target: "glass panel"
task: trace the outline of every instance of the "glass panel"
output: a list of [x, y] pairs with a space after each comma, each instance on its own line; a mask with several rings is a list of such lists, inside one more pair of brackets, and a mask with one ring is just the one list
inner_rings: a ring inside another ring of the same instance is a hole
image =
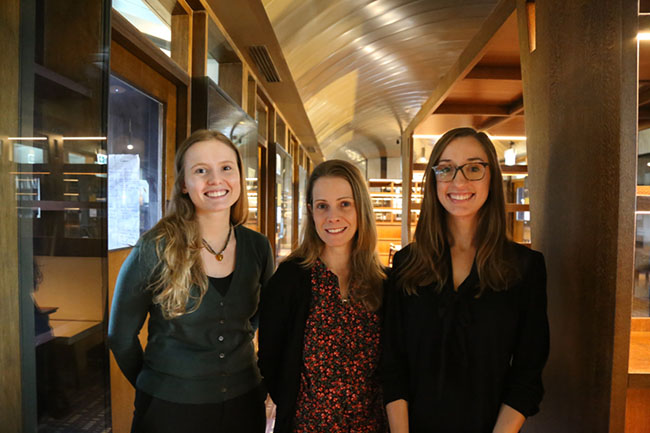
[[650, 296], [650, 215], [644, 214], [638, 214], [636, 217], [636, 225], [637, 229], [636, 236], [635, 263], [635, 287], [634, 291], [632, 313], [633, 317], [648, 317], [650, 314], [650, 304], [649, 300]]
[[167, 56], [171, 56], [171, 11], [167, 10], [158, 0], [113, 0], [112, 6], [151, 41], [155, 45], [164, 52]]
[[50, 0], [36, 0], [20, 11], [25, 14], [21, 31], [21, 49], [23, 53], [21, 67], [21, 134], [27, 138], [13, 140], [17, 210], [19, 218], [19, 245], [21, 261], [21, 290], [31, 296], [21, 306], [23, 340], [35, 349], [23, 357], [23, 368], [30, 380], [37, 380], [34, 388], [24, 381], [25, 411], [24, 431], [110, 431], [110, 408], [108, 398], [108, 359], [104, 336], [107, 293], [106, 262], [106, 94], [108, 72], [108, 2], [100, 0], [70, 0], [63, 3]]
[[249, 216], [246, 226], [255, 230], [259, 230], [258, 199], [258, 176], [259, 178], [257, 139], [257, 123], [249, 116], [221, 89], [210, 79], [206, 77], [208, 97], [208, 117], [207, 124], [209, 129], [218, 131], [229, 137], [238, 148], [242, 158], [244, 174], [249, 202]]
[[276, 218], [276, 245], [278, 258], [286, 257], [291, 252], [292, 244], [292, 193], [293, 189], [292, 184], [292, 157], [278, 145], [276, 145], [276, 207], [277, 211]]
[[299, 184], [298, 211], [298, 227], [301, 227], [303, 223], [303, 217], [306, 213], [306, 198], [307, 184], [308, 178], [306, 169], [299, 165], [298, 172], [299, 178], [298, 180]]
[[638, 132], [637, 208], [636, 221], [635, 266], [635, 285], [633, 295], [632, 317], [650, 317], [650, 311], [650, 197], [650, 128]]
[[108, 250], [134, 246], [141, 234], [153, 227], [162, 215], [162, 138], [163, 104], [116, 77], [111, 75], [110, 82], [108, 132], [108, 181], [109, 185], [108, 232]]

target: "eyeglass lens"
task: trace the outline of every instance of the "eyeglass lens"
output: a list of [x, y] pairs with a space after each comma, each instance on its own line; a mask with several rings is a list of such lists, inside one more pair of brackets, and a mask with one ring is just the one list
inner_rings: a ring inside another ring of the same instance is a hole
[[483, 164], [477, 163], [468, 163], [458, 167], [448, 164], [442, 164], [433, 168], [437, 179], [444, 182], [452, 181], [455, 177], [458, 171], [461, 171], [467, 180], [474, 181], [481, 180], [485, 174], [486, 168]]

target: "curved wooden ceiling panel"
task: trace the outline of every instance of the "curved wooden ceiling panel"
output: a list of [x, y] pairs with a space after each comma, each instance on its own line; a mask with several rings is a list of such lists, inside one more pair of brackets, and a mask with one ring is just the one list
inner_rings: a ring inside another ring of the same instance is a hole
[[438, 81], [449, 69], [495, 7], [499, 0], [329, 0], [263, 0], [264, 6], [272, 24], [325, 157], [344, 154], [346, 149], [367, 158], [383, 156], [399, 156], [400, 150], [396, 143], [404, 129], [435, 88]]

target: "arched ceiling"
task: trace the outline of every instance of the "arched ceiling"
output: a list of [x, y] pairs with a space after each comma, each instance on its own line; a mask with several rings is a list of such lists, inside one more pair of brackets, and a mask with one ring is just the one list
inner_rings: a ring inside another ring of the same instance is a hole
[[400, 146], [396, 143], [403, 131], [436, 87], [439, 80], [451, 67], [497, 5], [496, 0], [262, 0], [325, 158], [344, 155], [371, 158], [400, 155]]

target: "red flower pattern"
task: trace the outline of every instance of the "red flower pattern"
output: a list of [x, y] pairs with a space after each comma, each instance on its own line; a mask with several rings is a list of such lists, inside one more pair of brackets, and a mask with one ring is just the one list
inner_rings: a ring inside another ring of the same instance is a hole
[[294, 432], [299, 433], [315, 433], [319, 432], [338, 433], [387, 433], [387, 425], [377, 373], [379, 359], [380, 329], [380, 319], [377, 313], [367, 311], [360, 303], [342, 302], [337, 278], [320, 260], [311, 269], [312, 300], [305, 330], [303, 356], [303, 366], [294, 422]]

